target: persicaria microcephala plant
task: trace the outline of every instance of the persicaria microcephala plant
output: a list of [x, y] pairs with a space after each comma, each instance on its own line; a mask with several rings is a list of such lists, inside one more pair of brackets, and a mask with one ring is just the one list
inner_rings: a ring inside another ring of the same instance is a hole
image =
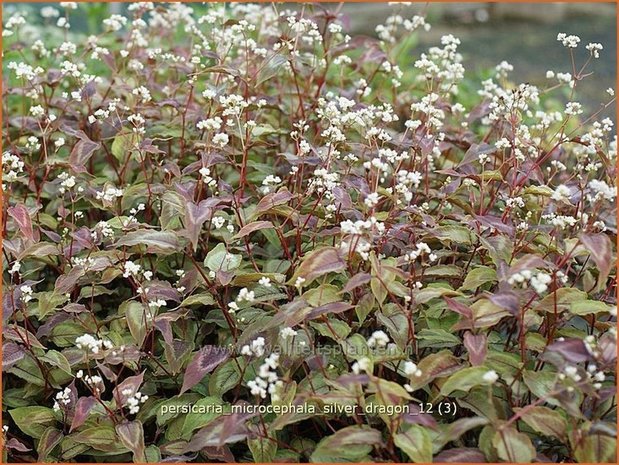
[[[549, 36], [548, 46], [565, 55], [566, 69], [542, 71], [543, 86], [512, 82], [513, 67], [505, 60], [481, 83], [467, 76], [456, 36], [446, 35], [427, 51], [410, 47], [410, 38], [431, 28], [411, 7], [400, 3], [374, 38], [349, 36], [337, 11], [307, 4], [291, 12], [278, 5], [218, 4], [201, 5], [133, 3], [125, 15], [103, 15], [100, 34], [84, 37], [70, 28], [74, 18], [85, 10], [96, 18], [98, 6], [63, 3], [28, 13], [11, 12], [3, 19], [3, 383], [4, 455], [10, 461], [410, 461], [607, 462], [615, 459], [616, 274], [615, 269], [616, 136], [612, 114], [614, 91], [593, 112], [578, 100], [579, 82], [589, 77], [592, 62], [604, 59], [605, 48], [567, 33]], [[27, 25], [38, 14], [45, 27]]]

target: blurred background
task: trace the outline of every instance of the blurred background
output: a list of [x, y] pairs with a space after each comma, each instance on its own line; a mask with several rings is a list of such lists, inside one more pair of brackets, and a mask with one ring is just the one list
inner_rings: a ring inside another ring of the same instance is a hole
[[[329, 9], [341, 9], [352, 33], [374, 36], [375, 26], [384, 22], [389, 15], [399, 10], [404, 18], [423, 13], [432, 25], [432, 31], [419, 33], [419, 41], [412, 51], [411, 62], [428, 47], [440, 44], [440, 36], [451, 33], [462, 40], [459, 50], [464, 55], [464, 64], [470, 76], [490, 77], [488, 71], [504, 59], [514, 66], [513, 81], [543, 84], [546, 71], [571, 72], [571, 64], [568, 52], [556, 40], [557, 33], [562, 32], [581, 36], [581, 45], [577, 52], [577, 61], [585, 60], [587, 55], [584, 46], [590, 42], [601, 42], [604, 47], [601, 58], [593, 62], [590, 69], [594, 74], [579, 84], [581, 101], [591, 108], [596, 108], [600, 101], [607, 100], [606, 89], [616, 85], [616, 7], [615, 3], [438, 3], [414, 2], [409, 5], [391, 6], [385, 3], [322, 3], [321, 7]], [[71, 14], [71, 23], [73, 28], [86, 33], [99, 32], [102, 19], [113, 13], [124, 13], [127, 3], [90, 3], [86, 14]], [[4, 18], [15, 8], [32, 10], [34, 14], [29, 18], [35, 23], [37, 16], [36, 11], [47, 5], [58, 6], [54, 3], [16, 3], [8, 2], [4, 4]], [[278, 5], [279, 9], [300, 7], [301, 3], [286, 3]], [[198, 10], [208, 8], [208, 4], [194, 2], [191, 7]]]
[[[568, 52], [555, 38], [559, 32], [578, 35], [582, 40], [576, 55], [578, 62], [584, 62], [588, 54], [584, 48], [588, 42], [598, 42], [605, 46], [600, 58], [593, 61], [589, 68], [595, 74], [578, 84], [581, 101], [592, 108], [596, 108], [600, 101], [608, 101], [607, 88], [616, 86], [616, 36], [617, 28], [615, 3], [427, 3], [415, 2], [409, 7], [401, 7], [402, 13], [408, 15], [424, 12], [432, 27], [431, 31], [420, 34], [418, 46], [415, 51], [420, 53], [429, 47], [440, 43], [440, 37], [446, 34], [452, 34], [462, 40], [458, 50], [463, 54], [465, 69], [479, 75], [504, 60], [515, 66], [511, 76], [514, 81], [543, 84], [546, 70], [571, 72], [571, 64]], [[364, 4], [347, 3], [342, 8], [342, 12], [348, 16], [353, 32], [372, 35], [376, 25], [384, 22], [395, 7], [380, 3]]]

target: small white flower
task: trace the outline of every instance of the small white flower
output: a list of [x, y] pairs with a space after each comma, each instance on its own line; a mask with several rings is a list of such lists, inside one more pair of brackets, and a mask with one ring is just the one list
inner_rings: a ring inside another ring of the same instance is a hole
[[419, 377], [423, 374], [421, 370], [418, 368], [416, 364], [410, 361], [406, 361], [404, 365], [404, 371], [407, 376], [414, 376]]
[[552, 195], [551, 197], [553, 200], [560, 201], [569, 201], [570, 193], [570, 189], [565, 185], [559, 185], [555, 190]]
[[144, 403], [148, 399], [148, 395], [143, 395], [140, 391], [133, 393], [133, 389], [127, 388], [122, 391], [122, 395], [127, 396], [126, 402], [124, 406], [129, 408], [129, 414], [137, 414], [140, 409], [140, 404]]
[[248, 345], [244, 345], [241, 349], [241, 355], [255, 356], [259, 357], [263, 355], [265, 351], [265, 339], [262, 337], [258, 337]]
[[603, 48], [602, 44], [598, 43], [590, 43], [584, 48], [590, 52], [592, 56], [596, 59], [600, 57], [600, 53], [599, 52], [604, 49]]
[[282, 338], [285, 339], [291, 338], [297, 335], [297, 331], [289, 327], [285, 327], [281, 329], [279, 333]]
[[94, 354], [98, 354], [104, 344], [104, 341], [100, 340], [89, 334], [84, 334], [84, 335], [77, 337], [75, 341], [75, 345], [79, 348], [88, 350]]
[[142, 100], [142, 102], [150, 102], [152, 99], [150, 92], [147, 88], [143, 86], [140, 86], [132, 90], [132, 94], [136, 96]]
[[252, 303], [255, 299], [255, 295], [254, 291], [250, 291], [246, 288], [242, 288], [239, 292], [239, 293], [236, 300], [239, 302], [246, 301]]
[[107, 202], [111, 202], [118, 198], [122, 197], [124, 193], [124, 190], [111, 186], [107, 186], [101, 191], [96, 193], [96, 200], [103, 200]]
[[578, 36], [574, 35], [568, 35], [564, 33], [559, 33], [557, 36], [557, 41], [560, 41], [563, 45], [564, 46], [568, 48], [576, 48], [580, 42], [580, 38]]
[[132, 261], [126, 261], [124, 266], [124, 270], [123, 277], [127, 278], [131, 276], [137, 276], [141, 271], [141, 265], [137, 264]]
[[498, 373], [494, 370], [490, 370], [485, 373], [482, 378], [484, 382], [492, 384], [496, 383], [497, 380], [498, 382], [499, 377]]
[[209, 186], [209, 187], [213, 187], [218, 183], [215, 179], [211, 177], [211, 173], [210, 169], [206, 167], [202, 167], [199, 171], [199, 172], [202, 177], [203, 182]]
[[565, 113], [566, 115], [575, 116], [576, 116], [583, 113], [582, 105], [578, 102], [569, 102], [566, 104]]
[[[16, 273], [20, 273], [19, 272], [21, 268], [21, 264], [20, 262], [16, 260], [13, 264], [9, 271], [10, 274]], [[23, 293], [23, 288], [22, 291]]]
[[378, 203], [380, 198], [378, 193], [374, 192], [369, 194], [368, 194], [364, 201], [365, 205], [371, 208], [375, 207]]
[[353, 373], [358, 374], [362, 372], [369, 372], [372, 364], [370, 359], [366, 357], [360, 358], [357, 362], [353, 363], [352, 368]]
[[62, 391], [58, 392], [55, 397], [55, 401], [53, 406], [53, 410], [58, 411], [65, 406], [69, 405], [71, 401], [70, 394], [71, 396], [71, 390], [67, 387]]
[[21, 295], [21, 300], [25, 303], [26, 303], [32, 300], [33, 296], [32, 297], [33, 291], [33, 290], [31, 286], [27, 285], [23, 285], [20, 287]]
[[212, 142], [222, 148], [227, 145], [229, 141], [229, 137], [227, 134], [223, 133], [219, 133], [215, 135], [214, 135], [212, 139]]
[[390, 340], [387, 334], [383, 330], [379, 330], [374, 332], [368, 340], [367, 343], [370, 348], [374, 348], [375, 347], [380, 348], [384, 348], [388, 344]]
[[211, 223], [215, 228], [216, 229], [220, 229], [225, 223], [225, 218], [221, 217], [213, 217], [211, 221]]
[[41, 105], [35, 105], [37, 106], [32, 106], [30, 109], [30, 114], [35, 117], [40, 117], [44, 115], [45, 113], [45, 111]]

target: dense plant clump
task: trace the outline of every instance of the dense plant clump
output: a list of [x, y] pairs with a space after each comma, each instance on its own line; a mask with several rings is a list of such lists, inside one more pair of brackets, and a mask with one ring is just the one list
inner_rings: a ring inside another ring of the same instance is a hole
[[290, 12], [277, 5], [223, 4], [200, 5], [133, 3], [127, 15], [104, 16], [101, 34], [85, 37], [69, 27], [76, 16], [100, 7], [63, 3], [39, 10], [46, 27], [32, 27], [20, 12], [4, 17], [3, 103], [3, 387], [4, 455], [10, 461], [389, 461], [400, 462], [551, 461], [606, 462], [615, 460], [616, 385], [615, 212], [616, 140], [612, 118], [614, 92], [593, 112], [578, 103], [578, 85], [604, 51], [601, 44], [581, 44], [579, 37], [555, 32], [550, 45], [566, 56], [566, 70], [547, 71], [545, 85], [515, 84], [510, 79], [511, 64], [502, 61], [484, 80], [466, 80], [457, 38], [449, 34], [424, 53], [414, 47], [416, 35], [431, 27], [402, 4], [373, 37], [349, 37], [337, 10], [309, 4]]

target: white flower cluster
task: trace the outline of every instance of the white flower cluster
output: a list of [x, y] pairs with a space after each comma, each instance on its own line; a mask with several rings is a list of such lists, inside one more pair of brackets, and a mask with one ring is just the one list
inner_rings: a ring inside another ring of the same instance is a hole
[[142, 269], [141, 265], [134, 263], [133, 261], [127, 260], [124, 265], [124, 268], [123, 277], [127, 278], [131, 276], [136, 277], [138, 277]]
[[255, 294], [254, 291], [250, 291], [246, 288], [242, 288], [239, 292], [237, 299], [238, 301], [242, 301], [253, 302], [255, 298]]
[[278, 176], [271, 175], [267, 175], [263, 181], [262, 182], [262, 188], [261, 190], [263, 194], [267, 194], [274, 191], [276, 186], [280, 184], [283, 180]]
[[364, 200], [365, 205], [369, 207], [369, 208], [373, 208], [379, 203], [380, 197], [378, 193], [377, 192], [373, 192], [368, 194]]
[[7, 68], [15, 72], [16, 77], [25, 79], [29, 81], [34, 81], [39, 75], [43, 74], [45, 70], [40, 66], [33, 68], [32, 66], [22, 62], [18, 63], [12, 62], [7, 63]]
[[149, 102], [153, 99], [152, 98], [150, 91], [144, 86], [140, 86], [132, 90], [132, 94], [136, 96], [143, 102]]
[[61, 181], [59, 189], [60, 194], [64, 194], [67, 190], [71, 190], [76, 184], [76, 178], [73, 176], [65, 172], [62, 172], [58, 177]]
[[73, 266], [81, 266], [86, 272], [90, 268], [96, 264], [95, 260], [91, 257], [75, 257], [75, 256], [71, 258], [71, 262]]
[[359, 374], [362, 372], [370, 373], [370, 372], [372, 368], [372, 361], [367, 357], [363, 357], [358, 360], [359, 361], [354, 362], [351, 368], [352, 372], [355, 374]]
[[582, 104], [578, 102], [567, 102], [564, 114], [571, 116], [576, 116], [582, 114], [583, 112]]
[[[606, 379], [606, 375], [602, 369], [598, 369], [597, 365], [592, 363], [587, 366], [585, 374], [587, 381], [592, 383], [593, 388], [598, 390], [602, 388], [602, 384]], [[565, 379], [564, 376], [568, 376], [568, 369], [571, 374], [570, 378], [576, 382], [573, 377], [578, 376], [576, 371], [574, 371], [572, 366], [564, 367], [564, 373], [559, 375], [560, 379]]]
[[356, 236], [347, 241], [342, 240], [340, 246], [342, 253], [346, 254], [357, 253], [365, 261], [369, 260], [369, 255], [371, 248], [371, 243], [364, 238], [359, 236]]
[[87, 386], [91, 389], [93, 393], [97, 395], [102, 392], [103, 388], [103, 380], [101, 376], [97, 375], [85, 375], [83, 370], [79, 370], [76, 374], [76, 378], [83, 380]]
[[[403, 197], [406, 204], [410, 203], [413, 198], [413, 189], [417, 189], [423, 177], [421, 173], [417, 171], [410, 171], [403, 169], [401, 169], [396, 172], [397, 179], [397, 183], [395, 186], [395, 192], [396, 192]], [[396, 204], [400, 205], [404, 202], [398, 199]]]
[[384, 223], [380, 222], [372, 215], [368, 220], [358, 220], [354, 222], [350, 220], [346, 220], [340, 223], [341, 232], [343, 236], [352, 236], [341, 241], [340, 248], [344, 254], [355, 253], [359, 254], [363, 260], [368, 260], [371, 247], [371, 233], [375, 230], [378, 235], [384, 234], [385, 228]]
[[[455, 85], [463, 79], [465, 70], [462, 64], [462, 55], [457, 52], [457, 47], [461, 43], [459, 39], [450, 34], [441, 37], [441, 43], [445, 47], [431, 47], [427, 53], [422, 53], [419, 60], [414, 63], [415, 68], [419, 69], [422, 73], [417, 79], [431, 82], [433, 81], [439, 82], [438, 91], [457, 93], [458, 87]], [[432, 103], [437, 102], [434, 98]], [[434, 124], [435, 127], [441, 127]]]
[[101, 191], [97, 192], [96, 197], [97, 200], [103, 200], [107, 202], [111, 202], [118, 198], [123, 197], [123, 190], [112, 186], [107, 186]]
[[121, 393], [127, 397], [125, 406], [129, 408], [129, 414], [137, 414], [140, 409], [140, 405], [146, 402], [149, 397], [145, 395], [138, 391], [134, 392], [134, 390], [130, 388], [125, 388]]
[[[417, 364], [411, 361], [406, 361], [403, 368], [405, 375], [410, 379], [411, 377], [415, 377], [420, 378], [423, 374], [422, 370], [418, 368]], [[414, 388], [408, 383], [405, 383], [403, 386], [407, 392], [414, 392]]]
[[291, 338], [295, 337], [298, 333], [297, 331], [289, 327], [283, 327], [279, 332], [280, 337], [285, 340]]
[[265, 339], [262, 337], [258, 337], [248, 345], [244, 345], [241, 349], [241, 354], [250, 356], [261, 357], [265, 352]]
[[227, 134], [223, 133], [218, 133], [213, 136], [212, 140], [213, 144], [214, 144], [222, 148], [227, 145], [229, 141], [229, 137]]
[[[251, 291], [247, 288], [242, 288], [237, 296], [236, 301], [228, 303], [229, 310], [228, 310], [231, 314], [240, 309], [238, 303], [245, 302], [252, 303], [255, 299], [255, 292]], [[270, 280], [269, 283], [270, 285]]]
[[422, 372], [414, 362], [410, 361], [406, 361], [404, 365], [404, 371], [406, 375], [410, 377], [410, 376], [421, 377], [423, 373]]
[[275, 353], [270, 354], [260, 366], [258, 372], [258, 376], [253, 380], [248, 381], [247, 385], [252, 395], [260, 396], [262, 398], [266, 398], [267, 393], [272, 395], [273, 400], [278, 399], [274, 396], [277, 392], [277, 390], [283, 386], [283, 382], [278, 377], [276, 370], [279, 364], [279, 355]]
[[488, 370], [482, 377], [483, 381], [492, 384], [496, 383], [499, 379], [500, 378], [498, 374], [495, 370]]
[[609, 186], [606, 182], [601, 180], [593, 179], [588, 184], [591, 194], [589, 194], [588, 199], [592, 202], [598, 201], [603, 199], [612, 202], [617, 196], [617, 188]]
[[[386, 20], [384, 24], [380, 24], [376, 26], [375, 31], [380, 39], [381, 40], [388, 43], [396, 43], [398, 33], [401, 28], [408, 33], [420, 28], [422, 28], [426, 31], [431, 30], [431, 25], [426, 22], [424, 17], [416, 15], [413, 16], [409, 19], [405, 18], [399, 14], [389, 16]], [[399, 2], [398, 5], [402, 5]]]
[[539, 294], [546, 292], [550, 283], [552, 282], [552, 277], [551, 275], [541, 271], [535, 272], [531, 270], [523, 270], [513, 274], [509, 277], [508, 282], [510, 285], [519, 284], [525, 288], [529, 285]]
[[132, 131], [136, 134], [141, 135], [145, 133], [145, 127], [146, 119], [139, 113], [135, 113], [137, 114], [132, 114], [127, 117], [127, 121], [133, 126]]
[[590, 43], [584, 48], [590, 52], [592, 56], [596, 59], [600, 57], [600, 51], [604, 49], [603, 48], [602, 44], [598, 43]]
[[519, 207], [520, 208], [524, 208], [525, 206], [525, 202], [523, 198], [519, 196], [515, 196], [517, 197], [513, 197], [505, 199], [505, 203], [506, 207], [511, 208]]
[[[3, 173], [2, 178], [3, 182], [9, 183], [14, 182], [23, 171], [24, 166], [24, 162], [17, 156], [8, 151], [4, 151], [2, 155], [2, 161]], [[6, 190], [4, 186], [3, 184], [3, 190]]]
[[[247, 107], [249, 107], [250, 103], [244, 99], [241, 95], [231, 94], [229, 95], [223, 95], [219, 97], [219, 102], [223, 107], [222, 116], [229, 116], [233, 118], [239, 118], [240, 116]], [[234, 124], [234, 119], [231, 119], [229, 124]]]
[[377, 126], [382, 124], [397, 121], [398, 117], [391, 105], [387, 104], [365, 106], [352, 110], [358, 104], [353, 100], [338, 95], [333, 92], [327, 92], [324, 97], [318, 98], [318, 107], [316, 114], [328, 127], [320, 135], [330, 142], [328, 149], [322, 154], [321, 158], [338, 157], [340, 152], [334, 149], [337, 145], [348, 140], [346, 133], [349, 129], [365, 136], [367, 140], [378, 140], [384, 142], [391, 141], [391, 135], [385, 130]]
[[4, 26], [4, 28], [9, 29], [15, 28], [16, 26], [20, 26], [26, 24], [26, 20], [25, 15], [19, 12], [16, 12], [9, 17]]
[[129, 212], [130, 214], [127, 218], [123, 220], [123, 226], [126, 227], [135, 222], [137, 222], [137, 220], [136, 215], [141, 211], [145, 211], [146, 207], [144, 203], [140, 203], [137, 207], [131, 208]]
[[564, 367], [563, 371], [564, 372], [559, 374], [559, 379], [563, 380], [567, 378], [571, 379], [573, 382], [577, 383], [581, 381], [582, 381], [582, 377], [579, 373], [578, 367], [570, 365], [568, 365]]
[[385, 348], [390, 341], [388, 336], [383, 330], [379, 330], [374, 332], [367, 341], [368, 347], [373, 348]]
[[76, 338], [75, 343], [76, 347], [87, 350], [94, 354], [98, 354], [103, 348], [108, 349], [113, 349], [113, 344], [108, 340], [102, 340], [95, 337], [89, 334], [85, 334]]
[[21, 300], [25, 303], [29, 302], [33, 297], [33, 290], [31, 286], [27, 285], [23, 285], [20, 287], [21, 295]]
[[569, 187], [565, 185], [560, 185], [555, 188], [555, 189], [551, 197], [553, 200], [561, 202], [569, 202], [570, 196], [571, 196], [571, 192]]
[[324, 195], [326, 199], [330, 200], [334, 198], [334, 189], [340, 185], [339, 178], [339, 174], [336, 172], [330, 172], [324, 168], [318, 168], [314, 170], [313, 175], [309, 182], [308, 189], [309, 193], [316, 192]]
[[557, 41], [561, 42], [564, 47], [571, 48], [576, 48], [580, 42], [581, 40], [578, 36], [574, 35], [568, 35], [565, 33], [559, 33], [557, 36]]
[[59, 411], [69, 405], [71, 401], [71, 390], [67, 387], [62, 391], [58, 392], [55, 397], [53, 408], [54, 411]]
[[167, 302], [163, 299], [158, 298], [158, 299], [148, 301], [147, 304], [150, 309], [156, 309], [167, 306]]
[[202, 167], [199, 171], [203, 181], [208, 187], [212, 187], [216, 186], [217, 182], [214, 178], [211, 177], [211, 171], [210, 169], [206, 167]]
[[549, 222], [552, 225], [562, 230], [564, 230], [570, 227], [574, 227], [578, 223], [578, 219], [572, 216], [566, 215], [558, 215], [554, 213], [550, 213], [548, 214], [542, 215], [542, 219]]
[[214, 229], [219, 229], [223, 227], [226, 221], [225, 217], [217, 216], [211, 219], [211, 224], [216, 228]]
[[8, 269], [9, 274], [19, 273], [21, 269], [21, 262], [17, 260], [15, 260], [13, 264], [9, 270]]
[[114, 238], [114, 231], [111, 227], [107, 221], [99, 221], [91, 233], [92, 239], [96, 241], [105, 238]]
[[405, 261], [412, 262], [416, 260], [416, 259], [426, 253], [430, 262], [436, 261], [438, 257], [425, 242], [420, 242], [416, 244], [416, 245], [414, 250], [407, 253], [403, 257]]
[[219, 130], [222, 126], [223, 120], [219, 117], [212, 118], [207, 118], [209, 119], [199, 121], [196, 125], [197, 129], [204, 130], [212, 131]]

